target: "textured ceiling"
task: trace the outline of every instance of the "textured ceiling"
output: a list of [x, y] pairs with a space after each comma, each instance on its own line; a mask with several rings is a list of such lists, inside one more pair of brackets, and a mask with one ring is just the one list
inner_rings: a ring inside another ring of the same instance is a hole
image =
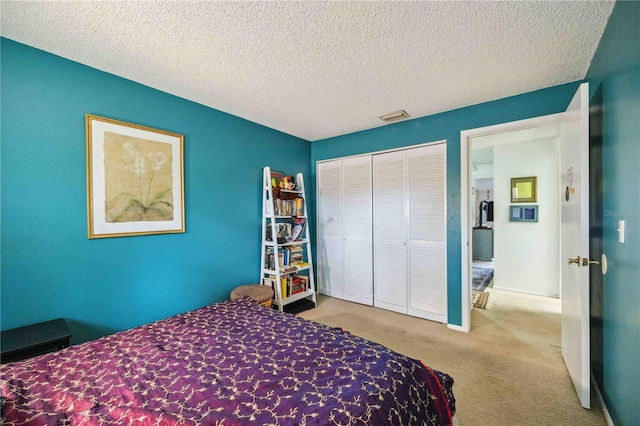
[[95, 2], [1, 1], [2, 36], [311, 141], [385, 125], [377, 117], [403, 108], [414, 118], [539, 89], [584, 78], [613, 7], [614, 2], [532, 2], [436, 1], [414, 2], [132, 2]]

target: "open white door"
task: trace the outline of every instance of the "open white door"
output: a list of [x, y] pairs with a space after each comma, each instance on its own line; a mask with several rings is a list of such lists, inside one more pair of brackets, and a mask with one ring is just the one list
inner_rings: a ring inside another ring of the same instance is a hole
[[582, 83], [566, 111], [566, 121], [562, 124], [561, 149], [561, 183], [562, 187], [561, 214], [561, 308], [562, 312], [561, 329], [562, 354], [582, 406], [590, 409], [590, 343], [589, 320], [589, 151], [589, 118], [588, 83]]

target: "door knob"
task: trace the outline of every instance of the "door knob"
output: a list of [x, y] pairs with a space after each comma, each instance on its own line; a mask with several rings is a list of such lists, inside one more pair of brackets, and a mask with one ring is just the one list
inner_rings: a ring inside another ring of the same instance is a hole
[[571, 257], [568, 262], [569, 265], [574, 264], [580, 266], [581, 258], [580, 256], [577, 257], [572, 259]]
[[596, 260], [591, 260], [587, 258], [583, 258], [582, 261], [582, 266], [588, 266], [592, 264], [599, 265], [600, 265], [600, 261]]

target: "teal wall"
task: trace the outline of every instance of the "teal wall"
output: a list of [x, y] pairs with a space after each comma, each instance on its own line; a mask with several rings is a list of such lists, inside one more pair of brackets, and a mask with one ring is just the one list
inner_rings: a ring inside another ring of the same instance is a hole
[[[290, 174], [298, 172], [309, 173], [310, 143], [237, 117], [191, 102], [3, 38], [1, 42], [1, 186], [2, 204], [1, 227], [1, 328], [6, 329], [60, 317], [65, 317], [72, 326], [73, 344], [226, 299], [235, 285], [256, 282], [259, 274], [262, 167], [267, 165]], [[87, 240], [85, 137], [85, 117], [88, 113], [183, 134], [185, 138], [185, 165], [186, 233]]]
[[447, 260], [448, 290], [448, 323], [461, 326], [462, 319], [461, 296], [461, 273], [460, 158], [460, 131], [565, 111], [579, 84], [575, 82], [503, 99], [402, 122], [348, 135], [312, 142], [312, 175], [315, 181], [315, 165], [316, 161], [339, 157], [402, 147], [440, 140], [447, 140], [447, 205], [448, 217], [447, 221], [448, 235]]
[[[593, 91], [600, 83], [602, 90], [603, 124], [602, 148], [603, 166], [602, 182], [603, 192], [603, 249], [608, 258], [609, 269], [603, 280], [603, 370], [593, 374], [603, 380], [599, 384], [609, 412], [616, 426], [637, 425], [640, 418], [640, 369], [638, 365], [640, 350], [640, 74], [640, 2], [617, 2], [587, 74]], [[618, 220], [626, 220], [627, 240], [624, 244], [618, 243]]]

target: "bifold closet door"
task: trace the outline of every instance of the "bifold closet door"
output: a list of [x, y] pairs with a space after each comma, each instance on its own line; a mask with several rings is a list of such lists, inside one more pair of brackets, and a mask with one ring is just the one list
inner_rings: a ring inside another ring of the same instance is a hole
[[407, 272], [407, 222], [406, 199], [406, 155], [404, 151], [397, 151], [387, 153], [372, 155], [373, 169], [374, 251], [374, 306], [406, 314], [408, 301]]
[[408, 314], [440, 322], [447, 323], [447, 272], [446, 241], [447, 230], [446, 225], [446, 144], [436, 144], [407, 150], [407, 174], [408, 186], [407, 190], [408, 226], [408, 292]]
[[323, 294], [343, 299], [343, 250], [343, 238], [342, 234], [343, 220], [342, 168], [342, 160], [317, 163], [317, 198], [318, 202], [317, 213], [317, 255], [318, 291]]
[[352, 157], [317, 163], [318, 276], [318, 290], [322, 294], [433, 320], [447, 322], [446, 263], [446, 144], [433, 144], [422, 147], [371, 155]]
[[373, 303], [372, 213], [372, 197], [371, 156], [367, 155], [342, 159], [343, 176], [343, 299], [369, 305]]

